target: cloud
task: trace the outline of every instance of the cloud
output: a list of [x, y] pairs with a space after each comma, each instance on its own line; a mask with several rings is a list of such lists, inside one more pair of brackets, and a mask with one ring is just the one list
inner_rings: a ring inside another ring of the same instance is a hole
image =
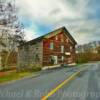
[[[80, 45], [81, 44], [88, 42], [91, 42], [89, 41], [94, 40], [98, 39], [98, 38], [99, 35], [100, 37], [99, 31], [100, 33], [99, 26], [100, 28], [99, 21], [100, 21], [99, 17], [100, 13], [95, 12], [100, 10], [100, 8], [97, 2], [99, 0], [94, 1], [96, 0], [85, 0], [87, 1], [81, 0], [28, 0], [16, 0], [16, 6], [19, 8], [18, 13], [19, 16], [22, 22], [24, 22], [24, 24], [27, 31], [28, 28], [28, 32], [31, 34], [26, 36], [28, 36], [28, 38], [36, 35], [37, 36], [44, 34], [51, 31], [52, 30], [62, 26], [66, 26], [66, 27], [72, 35], [77, 41]], [[96, 34], [98, 34], [98, 36], [97, 37]]]
[[38, 35], [34, 30], [30, 29], [25, 29], [25, 34], [24, 32], [25, 36], [26, 41], [27, 40], [31, 40], [38, 37]]

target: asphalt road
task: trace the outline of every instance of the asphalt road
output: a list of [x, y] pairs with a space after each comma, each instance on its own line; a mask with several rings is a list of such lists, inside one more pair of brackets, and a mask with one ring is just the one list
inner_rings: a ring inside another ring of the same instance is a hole
[[[57, 86], [69, 77], [74, 73], [79, 70], [81, 69], [77, 68], [63, 68], [61, 69], [50, 70], [42, 72], [41, 72], [39, 76], [34, 78], [35, 77], [31, 77], [27, 79], [25, 79], [8, 84], [0, 86], [0, 100], [41, 100], [41, 96], [42, 97], [46, 95]], [[66, 84], [60, 89], [50, 97], [49, 96], [48, 100], [100, 100], [100, 63], [92, 63], [88, 64], [82, 65], [83, 67], [87, 67], [87, 69], [88, 70], [84, 71], [72, 81], [68, 84]]]
[[47, 100], [100, 100], [100, 63], [97, 63], [93, 64], [86, 65], [90, 67], [86, 68], [88, 69], [84, 71], [80, 74], [82, 75], [77, 76], [77, 78], [69, 83], [69, 84], [64, 86], [58, 91]]

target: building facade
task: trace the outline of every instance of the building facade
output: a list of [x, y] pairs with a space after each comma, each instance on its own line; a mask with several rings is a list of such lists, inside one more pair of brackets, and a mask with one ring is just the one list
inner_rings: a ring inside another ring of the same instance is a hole
[[61, 27], [63, 28], [60, 28], [43, 36], [40, 37], [25, 43], [19, 46], [18, 61], [18, 66], [21, 68], [26, 68], [38, 66], [44, 67], [46, 66], [50, 66], [64, 64], [68, 64], [75, 63], [75, 48], [76, 42], [70, 34], [65, 27]]

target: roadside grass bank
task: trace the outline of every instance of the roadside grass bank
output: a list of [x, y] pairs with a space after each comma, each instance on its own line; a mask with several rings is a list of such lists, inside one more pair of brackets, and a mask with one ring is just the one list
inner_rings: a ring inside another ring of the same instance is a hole
[[8, 82], [17, 80], [22, 79], [28, 77], [37, 75], [40, 71], [33, 71], [29, 72], [31, 71], [27, 72], [29, 71], [25, 72], [27, 71], [23, 72], [19, 72], [13, 71], [14, 72], [10, 71], [12, 72], [8, 71], [10, 72], [0, 72], [0, 84]]
[[79, 67], [83, 67], [81, 66], [84, 65], [92, 63], [100, 63], [100, 61], [89, 61], [85, 63], [76, 63], [75, 67], [76, 66]]

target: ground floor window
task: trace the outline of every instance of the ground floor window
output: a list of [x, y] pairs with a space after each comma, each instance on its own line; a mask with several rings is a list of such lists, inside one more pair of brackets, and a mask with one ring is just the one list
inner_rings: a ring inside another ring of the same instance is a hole
[[58, 64], [58, 57], [57, 56], [53, 56], [53, 54], [50, 58], [51, 65], [52, 64]]
[[61, 57], [62, 63], [64, 60], [64, 56]]

